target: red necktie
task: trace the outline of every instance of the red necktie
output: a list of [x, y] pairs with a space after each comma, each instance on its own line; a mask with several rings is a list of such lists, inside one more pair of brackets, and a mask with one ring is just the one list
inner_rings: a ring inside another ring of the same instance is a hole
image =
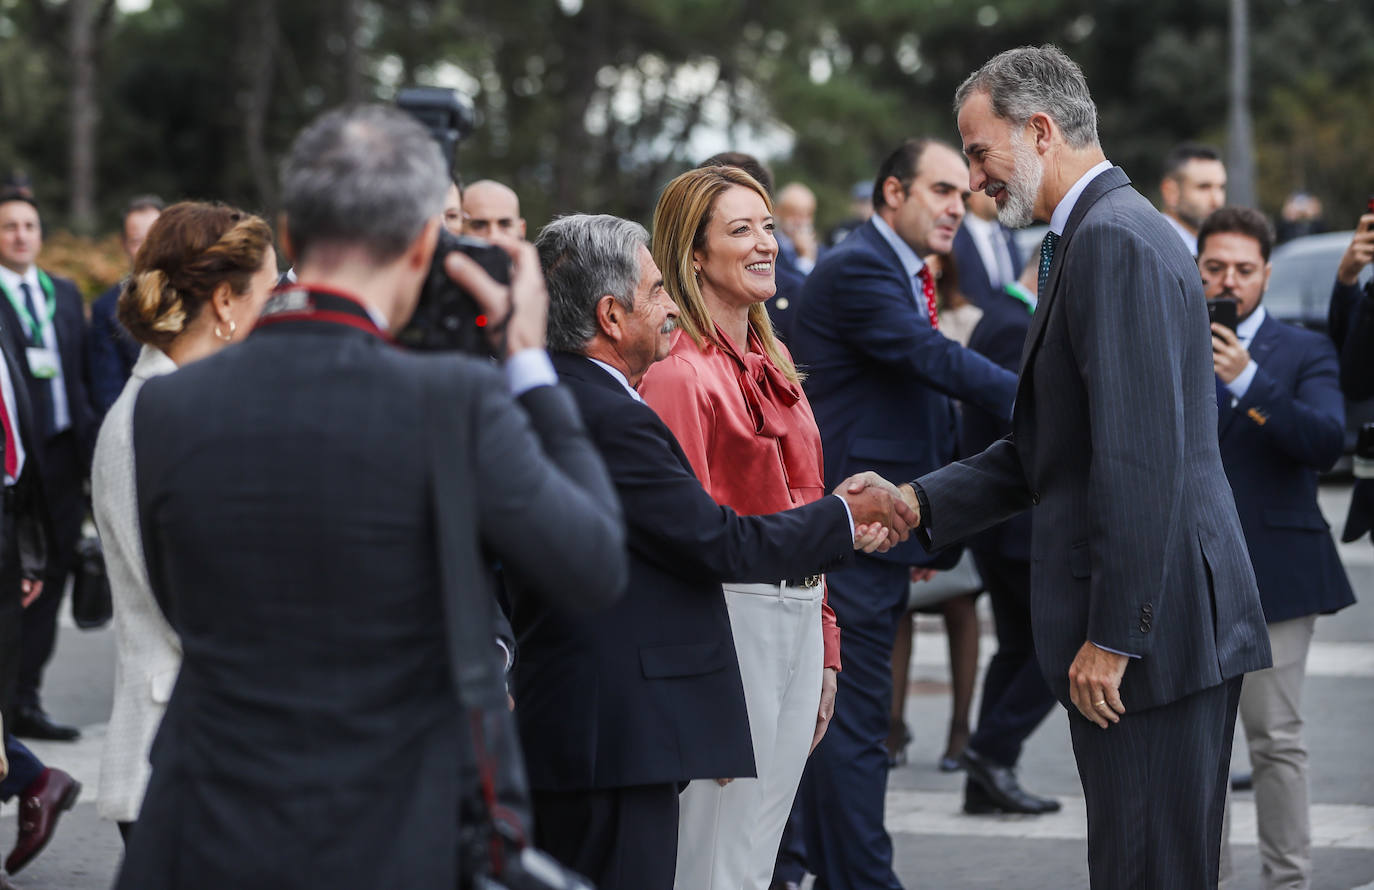
[[929, 321], [932, 329], [939, 330], [935, 285], [928, 265], [922, 265], [917, 274], [922, 286], [923, 294], [925, 298]]
[[16, 441], [8, 409], [3, 396], [3, 391], [0, 391], [0, 421], [3, 425], [4, 433], [4, 472], [7, 478], [16, 478], [18, 469]]

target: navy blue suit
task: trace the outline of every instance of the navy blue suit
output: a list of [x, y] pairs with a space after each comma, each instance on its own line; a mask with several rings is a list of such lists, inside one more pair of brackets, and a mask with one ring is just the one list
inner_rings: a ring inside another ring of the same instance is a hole
[[512, 685], [534, 799], [539, 845], [607, 890], [670, 890], [674, 879], [678, 788], [689, 780], [756, 775], [747, 710], [721, 581], [762, 582], [826, 571], [850, 561], [854, 550], [846, 510], [838, 498], [827, 496], [804, 506], [771, 515], [742, 516], [716, 503], [700, 483], [676, 438], [650, 407], [638, 401], [606, 371], [582, 356], [559, 354], [554, 359], [561, 380], [574, 395], [592, 437], [609, 470], [626, 517], [631, 577], [626, 596], [607, 610], [575, 616], [513, 586], [512, 621], [520, 647]]
[[[43, 484], [54, 534], [50, 546], [43, 593], [24, 613], [19, 684], [15, 699], [16, 706], [37, 706], [43, 668], [53, 651], [57, 614], [66, 580], [74, 561], [75, 548], [87, 507], [83, 484], [89, 473], [97, 425], [86, 386], [86, 325], [82, 298], [73, 281], [53, 276], [55, 308], [52, 322], [56, 336], [71, 427], [58, 434], [51, 431], [51, 383], [24, 373], [14, 384], [25, 384], [40, 432]], [[7, 345], [23, 366], [28, 344], [18, 315], [7, 299], [0, 299], [0, 324], [9, 340]]]
[[141, 347], [117, 320], [117, 301], [123, 286], [122, 282], [111, 287], [96, 299], [91, 306], [90, 332], [87, 342], [87, 368], [92, 405], [98, 416], [103, 417], [122, 391], [137, 360]]
[[[1002, 288], [993, 284], [971, 232], [966, 224], [960, 226], [956, 234], [951, 252], [958, 275], [959, 289], [967, 299], [986, 312], [998, 302], [993, 298], [1002, 292]], [[1025, 264], [1018, 250], [1011, 230], [998, 224], [998, 236], [1005, 240], [1012, 265], [1014, 278], [1019, 278]]]
[[[1361, 296], [1362, 288], [1358, 285], [1344, 285], [1337, 281], [1334, 286], [1329, 309], [1329, 332], [1340, 354], [1341, 387], [1348, 398], [1358, 400], [1374, 398], [1374, 300]], [[1348, 542], [1367, 535], [1374, 526], [1374, 479], [1357, 479], [1354, 486], [1351, 504], [1342, 539]]]
[[803, 288], [807, 276], [797, 264], [796, 248], [784, 233], [777, 231], [775, 235], [779, 248], [775, 263], [775, 295], [766, 302], [766, 307], [777, 334], [785, 343], [790, 341], [795, 322], [797, 306], [802, 298]]
[[1344, 401], [1340, 390], [1337, 354], [1325, 336], [1265, 317], [1248, 349], [1259, 369], [1244, 396], [1232, 407], [1229, 391], [1223, 391], [1219, 407], [1220, 450], [1254, 568], [1266, 622], [1273, 623], [1309, 615], [1334, 612], [1354, 603], [1354, 596], [1317, 501], [1318, 473], [1330, 468], [1342, 453], [1344, 441]]
[[[957, 457], [957, 398], [1009, 419], [1017, 376], [933, 330], [898, 255], [869, 220], [823, 258], [807, 279], [789, 347], [808, 376], [804, 385], [822, 436], [827, 484], [833, 486], [857, 471], [875, 470], [890, 480], [907, 480], [939, 468]], [[897, 622], [906, 611], [910, 565], [952, 566], [958, 550], [932, 555], [910, 540], [881, 555], [858, 556], [853, 567], [828, 574], [829, 601], [844, 635], [844, 670], [839, 676], [836, 712], [825, 739], [809, 763], [801, 791], [807, 863], [821, 887], [884, 890], [900, 887], [891, 867], [891, 843], [883, 827], [883, 802], [888, 769], [886, 747], [892, 691], [890, 657]]]

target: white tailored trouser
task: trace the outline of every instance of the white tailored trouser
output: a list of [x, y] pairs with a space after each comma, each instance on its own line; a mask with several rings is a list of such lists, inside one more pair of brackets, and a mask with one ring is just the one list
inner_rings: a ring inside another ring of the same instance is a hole
[[[1308, 790], [1308, 755], [1302, 736], [1301, 695], [1316, 616], [1312, 615], [1268, 624], [1274, 667], [1244, 676], [1238, 714], [1247, 739], [1251, 763], [1261, 866], [1261, 884], [1264, 890], [1309, 890], [1312, 869]], [[1229, 871], [1230, 809], [1228, 805], [1223, 837], [1224, 878]]]
[[824, 666], [821, 615], [823, 586], [797, 587], [784, 584], [726, 584], [724, 590], [743, 684], [758, 778], [739, 778], [723, 787], [711, 779], [692, 781], [681, 794], [675, 890], [766, 890], [771, 882], [779, 843], [805, 766], [815, 728]]

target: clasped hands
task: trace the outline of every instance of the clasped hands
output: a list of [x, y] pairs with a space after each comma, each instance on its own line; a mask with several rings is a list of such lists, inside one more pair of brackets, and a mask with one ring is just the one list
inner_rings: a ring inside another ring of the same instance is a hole
[[910, 532], [920, 524], [920, 510], [913, 488], [908, 484], [897, 486], [872, 471], [854, 475], [842, 482], [834, 491], [849, 507], [855, 528], [854, 548], [865, 553], [883, 552], [908, 539]]

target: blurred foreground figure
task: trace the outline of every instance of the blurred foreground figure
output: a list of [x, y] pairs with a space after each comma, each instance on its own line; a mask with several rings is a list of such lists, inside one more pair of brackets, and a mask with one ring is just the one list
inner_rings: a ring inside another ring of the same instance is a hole
[[[614, 493], [568, 394], [557, 387], [543, 344], [546, 297], [533, 248], [500, 238], [513, 260], [510, 292], [485, 277], [466, 256], [450, 256], [448, 266], [492, 318], [506, 319], [505, 377], [485, 359], [406, 354], [386, 337], [411, 317], [437, 241], [446, 182], [444, 161], [428, 133], [405, 112], [370, 105], [326, 114], [299, 135], [283, 167], [281, 240], [301, 283], [275, 295], [248, 341], [145, 384], [134, 409], [134, 451], [142, 534], [151, 588], [183, 644], [184, 661], [152, 753], [153, 775], [117, 886], [123, 890], [275, 888], [451, 888], [457, 885], [462, 752], [469, 733], [452, 671], [461, 619], [491, 623], [491, 614], [454, 613], [489, 603], [483, 544], [521, 581], [570, 607], [602, 607], [617, 598], [625, 581], [624, 533]], [[434, 483], [438, 459], [452, 460], [445, 506], [457, 532], [440, 538]]]

